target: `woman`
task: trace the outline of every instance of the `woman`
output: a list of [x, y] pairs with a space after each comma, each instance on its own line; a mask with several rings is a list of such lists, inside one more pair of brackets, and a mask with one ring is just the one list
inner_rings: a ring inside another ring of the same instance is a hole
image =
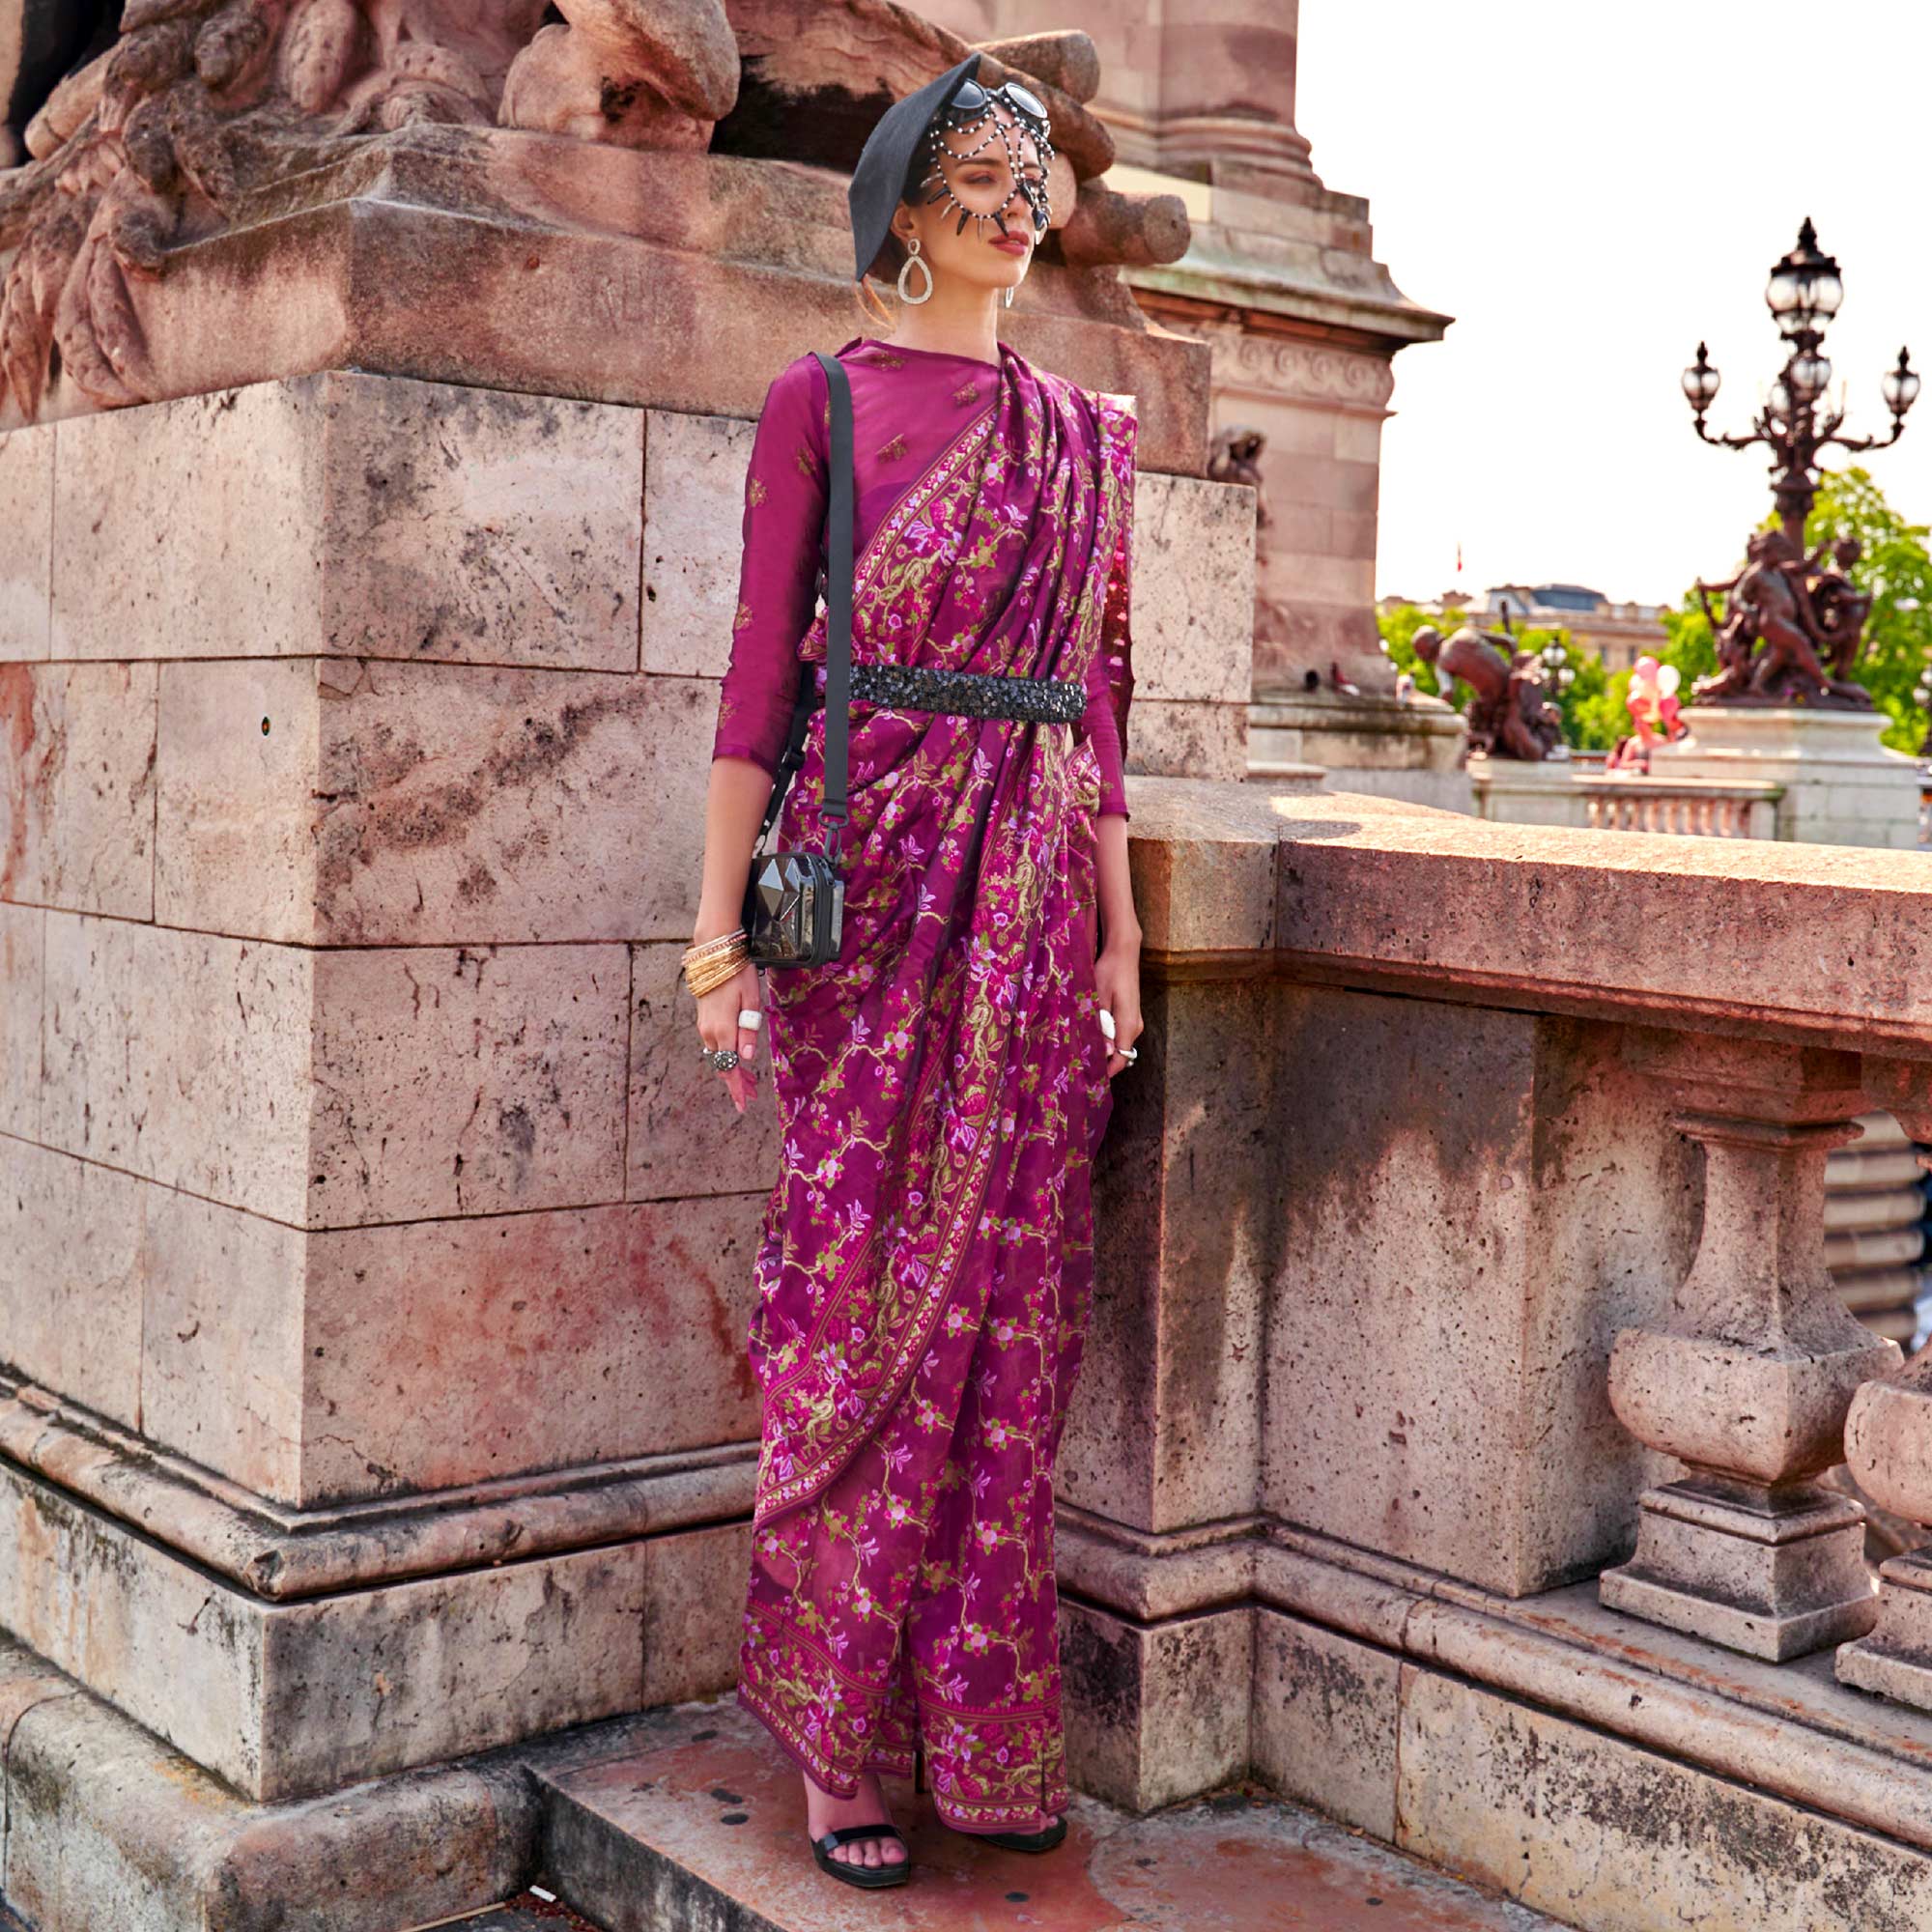
[[[1092, 1293], [1090, 1165], [1142, 1023], [1121, 762], [1132, 681], [1127, 622], [1135, 422], [1127, 409], [1027, 364], [993, 329], [1046, 224], [1046, 113], [1028, 91], [978, 87], [976, 54], [887, 112], [866, 146], [851, 186], [858, 274], [899, 272], [904, 317], [893, 340], [855, 336], [837, 352], [852, 387], [855, 448], [853, 663], [843, 933], [836, 962], [768, 975], [770, 1051], [783, 1135], [782, 1170], [765, 1213], [750, 1348], [765, 1411], [739, 1694], [805, 1772], [809, 1828], [820, 1865], [855, 1885], [902, 1883], [907, 1849], [887, 1816], [877, 1774], [924, 1774], [946, 1823], [1037, 1851], [1065, 1835], [1050, 1481]], [[829, 394], [823, 366], [804, 355], [772, 382], [755, 434], [745, 496], [740, 598], [716, 730], [693, 968], [701, 1040], [741, 1112], [753, 1094], [761, 999], [756, 968], [730, 970], [751, 852], [789, 726], [802, 665], [823, 692], [827, 618], [814, 606], [828, 487]], [[867, 668], [884, 664], [970, 672], [1016, 713], [1057, 702], [1064, 722], [947, 710], [944, 679], [866, 698]], [[780, 847], [822, 845], [823, 708], [776, 828]]]

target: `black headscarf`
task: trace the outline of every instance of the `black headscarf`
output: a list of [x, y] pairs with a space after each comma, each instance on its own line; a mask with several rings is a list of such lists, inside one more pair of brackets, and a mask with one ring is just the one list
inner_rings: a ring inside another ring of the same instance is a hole
[[934, 117], [944, 109], [962, 81], [976, 76], [981, 56], [976, 51], [914, 93], [899, 99], [887, 109], [867, 137], [853, 173], [848, 193], [855, 248], [855, 280], [862, 279], [873, 269], [887, 242], [892, 216], [906, 188], [908, 176]]

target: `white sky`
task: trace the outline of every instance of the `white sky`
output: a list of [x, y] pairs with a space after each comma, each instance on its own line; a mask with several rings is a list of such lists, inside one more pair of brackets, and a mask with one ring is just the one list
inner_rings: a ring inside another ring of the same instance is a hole
[[[1377, 254], [1410, 299], [1459, 318], [1442, 342], [1402, 351], [1382, 457], [1378, 592], [1423, 597], [1502, 582], [1581, 581], [1618, 601], [1674, 602], [1694, 576], [1725, 577], [1770, 501], [1765, 452], [1714, 450], [1696, 441], [1678, 380], [1702, 337], [1724, 379], [1709, 426], [1742, 432], [1782, 360], [1762, 288], [1807, 213], [1843, 271], [1847, 297], [1826, 342], [1855, 436], [1889, 428], [1878, 382], [1904, 341], [1932, 375], [1932, 241], [1925, 214], [1932, 148], [1918, 101], [1932, 79], [1932, 5], [1926, 0], [1841, 0], [1834, 8], [1770, 0], [1301, 0], [1297, 120], [1327, 187], [1370, 198]], [[1916, 521], [1932, 521], [1932, 382], [1897, 447], [1862, 459], [1893, 504]]]

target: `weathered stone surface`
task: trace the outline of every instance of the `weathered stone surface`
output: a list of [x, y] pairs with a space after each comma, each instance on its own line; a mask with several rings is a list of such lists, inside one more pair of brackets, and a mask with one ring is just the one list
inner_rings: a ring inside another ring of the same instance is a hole
[[[643, 1671], [644, 1563], [642, 1541], [548, 1555], [290, 1604], [266, 1604], [39, 1480], [5, 1464], [0, 1480], [0, 1625], [194, 1759], [255, 1799], [309, 1794], [639, 1706]], [[720, 1620], [735, 1620], [736, 1605], [712, 1605]]]
[[257, 384], [73, 421], [61, 429], [54, 513], [54, 656], [187, 658], [313, 653], [627, 670], [635, 668], [641, 508], [642, 415], [635, 410], [450, 384], [336, 372]]
[[155, 911], [153, 857], [156, 671], [152, 665], [0, 665], [0, 896], [145, 921]]
[[758, 1096], [741, 1117], [732, 1106], [717, 1074], [699, 1061], [695, 1000], [680, 974], [683, 940], [632, 948], [630, 1078], [627, 1151], [627, 1195], [633, 1199], [669, 1198], [714, 1192], [760, 1189], [768, 1193], [779, 1174], [781, 1135], [767, 1050], [762, 1033], [754, 1065], [759, 1070]]
[[[130, 1180], [143, 1206], [144, 1224], [134, 1287], [147, 1305], [140, 1332], [140, 1427], [152, 1441], [181, 1453], [265, 1496], [292, 1504], [301, 1502], [306, 1461], [344, 1453], [336, 1441], [304, 1441], [302, 1382], [312, 1359], [304, 1335], [308, 1236], [285, 1223], [171, 1189]], [[51, 1387], [76, 1394], [66, 1382], [49, 1377]]]
[[1913, 1932], [1932, 1919], [1932, 1861], [1924, 1854], [1445, 1677], [1406, 1667], [1404, 1676], [1398, 1801], [1402, 1847], [1598, 1932], [1649, 1932], [1675, 1917], [1723, 1932], [1818, 1932], [1818, 1927], [1858, 1927], [1860, 1932]]
[[300, 1501], [307, 1505], [399, 1490], [450, 1488], [507, 1475], [745, 1439], [757, 1435], [756, 1390], [744, 1348], [755, 1293], [751, 1266], [762, 1196], [732, 1195], [696, 1201], [446, 1219], [310, 1236], [304, 1303]]
[[1150, 474], [1137, 477], [1130, 615], [1135, 679], [1134, 705], [1173, 700], [1247, 704], [1252, 685], [1255, 537], [1254, 494], [1247, 486], [1208, 482], [1197, 478]]
[[315, 960], [314, 1132], [308, 1147], [303, 1222], [333, 1226], [607, 1202], [622, 1198], [628, 956], [623, 946], [548, 946], [325, 952]]
[[742, 1630], [741, 1608], [750, 1569], [753, 1535], [748, 1521], [645, 1541], [643, 1545], [643, 1688], [639, 1702], [643, 1707], [656, 1707], [729, 1691], [736, 1683]]
[[130, 921], [155, 915], [155, 667], [151, 665], [17, 665], [0, 671], [0, 892], [81, 912], [105, 912]]
[[50, 600], [55, 434], [51, 426], [0, 434], [0, 663], [45, 659], [49, 654]]
[[1244, 953], [1272, 948], [1276, 911], [1279, 829], [1265, 795], [1246, 790], [1233, 792], [1221, 785], [1129, 778], [1124, 781], [1129, 811], [1129, 852], [1137, 912], [1147, 952]]
[[1116, 1084], [1116, 1113], [1096, 1164], [1096, 1284], [1086, 1350], [1057, 1469], [1058, 1493], [1071, 1503], [1149, 1532], [1243, 1515], [1258, 1507], [1263, 1309], [1281, 1240], [1278, 1188], [1272, 1164], [1275, 989], [1264, 980], [1147, 986], [1142, 1058]]
[[1245, 1605], [1147, 1627], [1124, 1621], [1084, 1604], [1062, 1602], [1060, 1623], [1068, 1774], [1077, 1788], [1138, 1814], [1240, 1776], [1250, 1759], [1249, 1701], [1223, 1694], [1228, 1684], [1252, 1682], [1255, 1612]]
[[120, 1174], [20, 1140], [4, 1147], [5, 1181], [0, 1193], [0, 1357], [22, 1374], [132, 1429], [142, 1421], [143, 1248], [142, 1206], [144, 1183]]
[[1255, 1611], [1256, 1647], [1253, 1753], [1255, 1774], [1282, 1793], [1387, 1842], [1397, 1838], [1396, 1783], [1401, 1663], [1387, 1653], [1262, 1606]]
[[363, 660], [352, 667], [329, 662], [175, 664], [163, 668], [158, 915], [172, 923], [305, 945], [469, 944], [679, 936], [688, 943], [700, 868], [702, 819], [677, 803], [702, 793], [718, 691], [712, 680]]
[[1286, 1229], [1269, 1329], [1264, 1497], [1280, 1517], [1513, 1594], [1528, 1594], [1597, 1567], [1629, 1547], [1637, 1490], [1666, 1468], [1625, 1433], [1608, 1405], [1603, 1371], [1617, 1329], [1665, 1311], [1695, 1241], [1693, 1159], [1667, 1123], [1666, 1105], [1620, 1057], [1616, 1029], [1339, 992], [1289, 989], [1275, 1042]]
[[236, 1778], [252, 1796], [270, 1797], [318, 1793], [367, 1777], [639, 1707], [642, 1699], [643, 1546], [631, 1544], [401, 1583], [354, 1597], [275, 1607], [260, 1620], [262, 1692], [250, 1711], [252, 1776]]
[[4, 1884], [10, 1902], [32, 1914], [35, 1932], [393, 1932], [398, 1922], [434, 1923], [506, 1896], [519, 1883], [534, 1851], [535, 1807], [525, 1774], [513, 1763], [472, 1762], [362, 1783], [325, 1798], [271, 1805], [248, 1802], [22, 1647], [0, 1644], [0, 1713], [5, 1719], [8, 1834]]
[[0, 902], [0, 1132], [32, 1140], [39, 1135], [41, 1105], [41, 1053], [44, 936], [47, 916], [42, 909]]
[[755, 423], [726, 416], [653, 410], [646, 412], [640, 668], [653, 673], [722, 677], [728, 665], [741, 559], [745, 479]]
[[1167, 699], [1142, 696], [1137, 689], [1128, 710], [1125, 770], [1162, 777], [1240, 781], [1246, 774], [1248, 705], [1244, 702]]
[[326, 935], [316, 899], [318, 828], [327, 823], [333, 803], [323, 796], [321, 672], [315, 660], [237, 657], [216, 662], [173, 662], [158, 667], [155, 912], [161, 923], [293, 944], [311, 944]]
[[309, 1208], [311, 1028], [318, 960], [310, 953], [119, 921], [51, 911], [47, 916], [41, 1138], [45, 1144], [174, 1186], [299, 1225]]

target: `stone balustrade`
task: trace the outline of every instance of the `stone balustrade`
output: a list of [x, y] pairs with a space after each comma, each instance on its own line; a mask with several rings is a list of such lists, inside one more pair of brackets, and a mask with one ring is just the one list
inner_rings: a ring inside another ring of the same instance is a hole
[[1932, 953], [1917, 855], [1690, 836], [1658, 840], [1482, 822], [1364, 796], [1136, 779], [1129, 793], [1149, 1028], [1104, 1151], [1101, 1293], [1063, 1459], [1060, 1559], [1077, 1775], [1109, 1797], [1149, 1805], [1244, 1772], [1584, 1926], [1647, 1927], [1722, 1886], [1744, 1925], [1854, 1925], [1843, 1898], [1881, 1886], [1900, 1926], [1932, 1913], [1932, 1648], [1924, 1639], [1932, 1561], [1888, 1563], [1881, 1598], [1860, 1555], [1864, 1508], [1842, 1476], [1848, 1415], [1854, 1471], [1888, 1510], [1932, 1522], [1932, 1378], [1844, 1311], [1825, 1261], [1826, 1162], [1881, 1107], [1917, 1138], [1932, 1127]]
[[1586, 829], [1727, 838], [1768, 838], [1776, 836], [1776, 807], [1783, 787], [1775, 783], [1624, 779], [1601, 776], [1579, 777], [1575, 781], [1583, 798]]

